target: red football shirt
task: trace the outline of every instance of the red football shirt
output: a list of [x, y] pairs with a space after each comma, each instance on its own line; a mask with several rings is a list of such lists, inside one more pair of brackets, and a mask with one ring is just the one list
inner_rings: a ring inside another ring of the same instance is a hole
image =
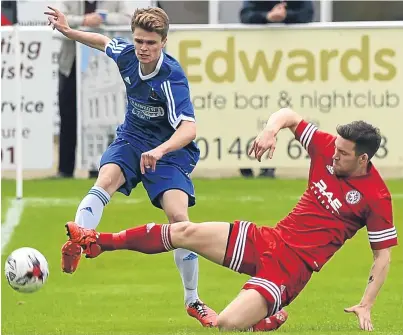
[[391, 196], [387, 187], [375, 167], [370, 163], [367, 175], [357, 177], [337, 177], [333, 172], [333, 160], [335, 136], [318, 130], [316, 126], [305, 121], [301, 121], [296, 130], [296, 138], [307, 150], [311, 158], [308, 186], [306, 190], [295, 207], [288, 216], [278, 223], [275, 230], [284, 241], [289, 246], [315, 271], [319, 271], [322, 267], [344, 243], [348, 239], [352, 238], [360, 228], [366, 226], [370, 245], [373, 250], [382, 249], [397, 245], [397, 233], [393, 224]]

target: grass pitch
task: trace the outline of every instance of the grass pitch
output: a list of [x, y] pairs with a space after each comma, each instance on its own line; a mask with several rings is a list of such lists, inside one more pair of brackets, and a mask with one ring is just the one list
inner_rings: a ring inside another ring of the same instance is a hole
[[[36, 248], [47, 257], [50, 267], [50, 276], [48, 282], [39, 292], [25, 295], [14, 291], [9, 287], [3, 275], [1, 287], [2, 313], [1, 334], [100, 334], [217, 334], [218, 330], [202, 329], [196, 320], [189, 318], [184, 309], [182, 284], [171, 253], [150, 256], [127, 251], [107, 253], [94, 260], [82, 259], [78, 271], [73, 275], [63, 274], [60, 269], [60, 247], [66, 241], [64, 222], [74, 219], [77, 204], [92, 185], [94, 180], [37, 180], [24, 182], [24, 208], [19, 222], [2, 254], [2, 265], [11, 250], [24, 246]], [[305, 289], [287, 309], [290, 320], [277, 332], [291, 334], [364, 334], [359, 329], [355, 316], [343, 313], [343, 309], [359, 302], [366, 285], [372, 261], [371, 253], [365, 227], [335, 255], [319, 274], [315, 274]], [[229, 179], [225, 180], [195, 180], [197, 205], [190, 210], [190, 217], [195, 222], [216, 220], [229, 221], [240, 219], [253, 221], [260, 225], [273, 225], [290, 211], [306, 187], [306, 180]], [[403, 334], [403, 249], [401, 245], [393, 248], [391, 269], [372, 312], [372, 319], [376, 334], [391, 335]], [[150, 222], [166, 223], [163, 212], [151, 206], [144, 190], [140, 185], [129, 198], [117, 193], [106, 207], [99, 231], [117, 231]], [[208, 305], [219, 311], [234, 298], [247, 278], [200, 258], [199, 295]], [[394, 180], [387, 183], [393, 196], [394, 218], [398, 233], [403, 232], [403, 180]], [[2, 181], [2, 228], [4, 226], [7, 210], [12, 207], [15, 185], [13, 181]]]

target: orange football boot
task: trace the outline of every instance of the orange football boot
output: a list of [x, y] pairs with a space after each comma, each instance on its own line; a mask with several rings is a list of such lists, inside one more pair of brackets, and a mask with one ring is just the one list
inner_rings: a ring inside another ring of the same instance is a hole
[[217, 313], [201, 301], [197, 299], [197, 301], [191, 304], [186, 306], [186, 308], [188, 315], [195, 318], [201, 323], [203, 327], [216, 327], [217, 325]]
[[82, 249], [80, 245], [71, 241], [67, 241], [62, 247], [61, 252], [62, 252], [61, 267], [63, 272], [72, 274], [77, 268], [81, 257], [82, 251]]
[[67, 235], [69, 236], [71, 242], [78, 245], [83, 249], [83, 253], [86, 255], [86, 258], [94, 258], [98, 256], [98, 255], [102, 253], [101, 247], [97, 243], [98, 233], [93, 229], [84, 228], [79, 226], [73, 222], [68, 222], [65, 226], [67, 231]]

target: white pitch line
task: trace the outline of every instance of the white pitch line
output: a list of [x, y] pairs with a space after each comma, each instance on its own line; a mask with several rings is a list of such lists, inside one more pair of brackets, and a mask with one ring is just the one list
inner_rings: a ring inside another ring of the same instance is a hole
[[5, 223], [1, 225], [1, 253], [2, 255], [5, 248], [9, 242], [16, 226], [18, 226], [26, 201], [23, 199], [18, 200], [14, 198], [11, 202], [10, 208], [7, 211]]
[[[82, 199], [76, 198], [49, 198], [43, 197], [45, 198], [33, 197], [28, 197], [24, 199], [27, 205], [34, 207], [53, 206], [78, 206]], [[144, 202], [144, 199], [129, 198], [127, 199], [113, 199], [110, 203], [123, 204], [138, 204]]]

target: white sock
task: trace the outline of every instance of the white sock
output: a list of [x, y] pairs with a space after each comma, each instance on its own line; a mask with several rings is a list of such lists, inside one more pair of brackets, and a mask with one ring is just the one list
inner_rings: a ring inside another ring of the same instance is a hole
[[75, 223], [82, 227], [91, 229], [95, 229], [98, 225], [101, 219], [104, 207], [110, 200], [110, 195], [102, 188], [97, 186], [93, 186], [88, 193], [83, 199], [80, 204], [77, 210], [75, 219]]
[[197, 254], [188, 250], [184, 249], [174, 249], [174, 256], [175, 262], [179, 270], [182, 280], [184, 288], [185, 298], [185, 304], [188, 305], [194, 302], [199, 299], [197, 290], [198, 284], [198, 258]]

